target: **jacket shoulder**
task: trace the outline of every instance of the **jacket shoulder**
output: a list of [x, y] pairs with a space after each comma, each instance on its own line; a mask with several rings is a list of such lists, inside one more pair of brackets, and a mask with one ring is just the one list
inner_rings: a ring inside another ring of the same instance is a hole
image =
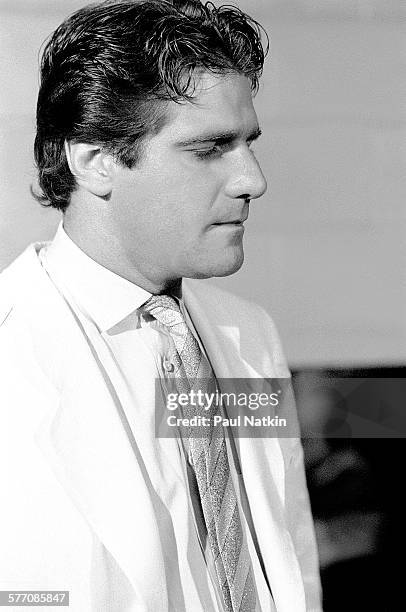
[[39, 265], [37, 252], [45, 243], [32, 243], [23, 252], [6, 267], [0, 271], [0, 326], [4, 324], [18, 301], [20, 288], [24, 286], [29, 278], [30, 278], [35, 267]]
[[0, 327], [6, 321], [14, 306], [15, 300], [15, 294], [13, 291], [15, 273], [14, 268], [14, 262], [0, 272]]

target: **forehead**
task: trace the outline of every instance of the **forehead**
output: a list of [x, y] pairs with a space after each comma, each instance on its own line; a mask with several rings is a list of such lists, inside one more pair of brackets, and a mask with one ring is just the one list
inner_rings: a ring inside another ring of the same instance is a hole
[[243, 75], [236, 73], [218, 75], [203, 73], [198, 78], [194, 97], [192, 101], [184, 101], [180, 103], [170, 102], [168, 107], [167, 122], [162, 131], [167, 138], [172, 139], [187, 138], [209, 130], [213, 132], [232, 132], [241, 133], [241, 136], [252, 133], [259, 125], [253, 104], [251, 88], [249, 80]]

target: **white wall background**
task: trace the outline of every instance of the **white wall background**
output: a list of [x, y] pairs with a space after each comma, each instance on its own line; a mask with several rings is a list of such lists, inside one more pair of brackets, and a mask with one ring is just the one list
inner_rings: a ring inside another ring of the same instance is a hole
[[[261, 200], [253, 203], [246, 234], [246, 262], [239, 274], [214, 282], [263, 304], [275, 316], [291, 366], [402, 365], [406, 359], [406, 184], [406, 4], [400, 0], [239, 0], [234, 2], [265, 24], [271, 38], [271, 50], [256, 106], [265, 135], [256, 149], [269, 181], [269, 190]], [[0, 194], [0, 268], [6, 265], [31, 241], [51, 237], [60, 217], [56, 212], [42, 208], [31, 199], [29, 185], [35, 175], [32, 163], [35, 103], [38, 86], [38, 51], [41, 43], [66, 15], [84, 4], [82, 0], [0, 0], [0, 156], [2, 186]]]

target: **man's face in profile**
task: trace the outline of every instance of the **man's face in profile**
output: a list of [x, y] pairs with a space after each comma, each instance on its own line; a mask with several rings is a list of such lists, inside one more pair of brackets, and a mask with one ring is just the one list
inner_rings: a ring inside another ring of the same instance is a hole
[[167, 122], [160, 132], [148, 138], [140, 160], [132, 170], [119, 166], [114, 181], [111, 215], [113, 219], [115, 238], [123, 245], [129, 261], [148, 277], [174, 279], [182, 277], [200, 278], [229, 275], [237, 271], [243, 263], [243, 224], [249, 213], [249, 201], [262, 195], [266, 189], [266, 183], [258, 163], [250, 147], [259, 134], [258, 122], [253, 105], [249, 80], [240, 74], [216, 75], [203, 73], [199, 79], [193, 102], [169, 102]]

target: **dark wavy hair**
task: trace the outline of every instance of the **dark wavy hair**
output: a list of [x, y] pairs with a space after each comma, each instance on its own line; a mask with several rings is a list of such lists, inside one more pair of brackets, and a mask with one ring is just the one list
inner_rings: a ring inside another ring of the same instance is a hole
[[64, 140], [96, 144], [113, 155], [125, 167], [132, 168], [140, 157], [145, 137], [161, 129], [165, 123], [167, 101], [193, 100], [195, 69], [202, 69], [216, 73], [239, 72], [249, 78], [253, 92], [257, 90], [266, 52], [261, 42], [262, 26], [234, 6], [215, 7], [212, 2], [202, 3], [198, 0], [111, 0], [83, 8], [64, 21], [51, 36], [44, 49], [41, 64], [41, 82], [37, 106], [37, 130], [34, 148], [40, 191], [33, 196], [44, 205], [66, 211], [76, 181], [67, 164]]

